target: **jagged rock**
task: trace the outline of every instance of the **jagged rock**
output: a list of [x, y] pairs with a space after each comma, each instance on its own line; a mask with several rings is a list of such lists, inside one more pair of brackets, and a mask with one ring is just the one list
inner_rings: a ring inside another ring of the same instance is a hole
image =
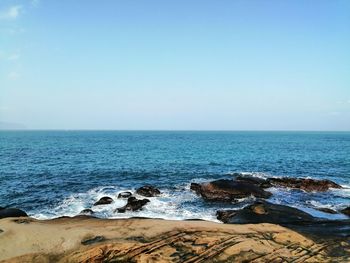
[[331, 188], [338, 188], [338, 189], [342, 188], [341, 186], [332, 181], [328, 180], [320, 180], [304, 178], [294, 178], [286, 177], [284, 178], [269, 178], [268, 177], [267, 182], [273, 186], [291, 188], [299, 189], [310, 192], [312, 191], [316, 191], [321, 192], [329, 190]]
[[248, 182], [242, 181], [238, 181], [223, 179], [205, 183], [200, 184], [192, 183], [190, 188], [200, 195], [206, 200], [215, 201], [234, 201], [235, 199], [253, 196], [260, 198], [269, 198], [272, 194], [268, 192], [256, 185]]
[[1, 208], [0, 211], [0, 219], [10, 217], [27, 217], [28, 215], [22, 210], [15, 208]]
[[239, 210], [217, 211], [217, 218], [225, 223], [236, 223], [240, 224], [259, 223], [286, 224], [291, 224], [305, 222], [312, 222], [317, 219], [307, 213], [295, 208], [283, 205], [279, 205], [270, 203], [265, 201], [257, 201], [252, 204], [247, 206]]
[[94, 213], [95, 212], [91, 209], [85, 209], [81, 211], [80, 214], [83, 215], [93, 215]]
[[148, 197], [153, 197], [158, 195], [162, 193], [156, 188], [150, 185], [146, 185], [146, 186], [141, 187], [136, 190], [136, 193], [143, 196]]
[[124, 191], [126, 192], [122, 192], [118, 194], [118, 198], [128, 198], [132, 196], [132, 193], [128, 191]]
[[95, 203], [94, 202], [94, 206], [100, 205], [111, 204], [113, 201], [114, 200], [110, 197], [106, 196], [101, 198]]
[[143, 206], [147, 204], [147, 203], [151, 201], [148, 199], [138, 199], [134, 197], [129, 197], [127, 203], [124, 207], [118, 208], [115, 211], [119, 213], [123, 213], [127, 211], [134, 211], [141, 210]]
[[342, 213], [350, 217], [350, 206], [346, 208], [341, 210], [341, 214]]

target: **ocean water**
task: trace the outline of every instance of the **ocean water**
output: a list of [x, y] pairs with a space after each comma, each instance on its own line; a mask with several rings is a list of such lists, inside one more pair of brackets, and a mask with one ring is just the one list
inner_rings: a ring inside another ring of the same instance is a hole
[[[23, 209], [30, 215], [39, 219], [44, 219], [62, 216], [75, 216], [82, 210], [90, 207], [102, 196], [110, 196], [116, 200], [113, 204], [93, 207], [98, 217], [105, 218], [118, 218], [138, 216], [172, 219], [187, 219], [196, 218], [216, 221], [215, 213], [218, 209], [243, 207], [255, 199], [252, 197], [246, 198], [235, 204], [226, 204], [206, 202], [192, 192], [189, 188], [191, 182], [201, 182], [224, 178], [233, 178], [233, 172], [247, 173], [259, 177], [276, 176], [305, 177], [332, 180], [344, 186], [344, 189], [331, 190], [324, 193], [307, 193], [297, 190], [275, 188], [269, 189], [274, 194], [268, 201], [297, 207], [319, 217], [346, 218], [342, 215], [329, 215], [314, 209], [320, 207], [339, 209], [350, 205], [350, 132], [255, 132], [135, 131], [0, 131], [0, 206], [11, 206]], [[117, 199], [117, 194], [122, 191], [133, 190], [145, 184], [151, 184], [159, 188], [162, 192], [161, 196], [150, 198], [151, 202], [141, 211], [122, 214], [114, 213], [115, 209], [124, 205], [126, 201]]]

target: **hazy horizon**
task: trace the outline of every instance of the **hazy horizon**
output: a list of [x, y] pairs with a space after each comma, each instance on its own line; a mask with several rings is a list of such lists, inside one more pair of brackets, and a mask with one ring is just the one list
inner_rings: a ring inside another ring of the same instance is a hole
[[350, 2], [342, 0], [309, 2], [305, 1], [200, 1], [196, 0], [171, 2], [157, 1], [93, 1], [3, 0], [0, 4], [0, 129], [49, 130], [112, 130], [265, 131], [350, 131]]
[[271, 130], [257, 130], [259, 129], [254, 130], [236, 129], [237, 130], [229, 129], [205, 129], [207, 130], [201, 129], [62, 129], [58, 128], [42, 129], [33, 129], [24, 127], [18, 124], [11, 123], [11, 125], [15, 125], [15, 127], [11, 126], [4, 126], [3, 123], [0, 123], [0, 131], [60, 131], [64, 132], [69, 131], [77, 131], [82, 132], [87, 131], [87, 132], [91, 131], [102, 132], [131, 132], [326, 132], [324, 133], [331, 132], [336, 132], [345, 133], [350, 132], [350, 130], [296, 130], [298, 129], [292, 130], [277, 130], [279, 129]]

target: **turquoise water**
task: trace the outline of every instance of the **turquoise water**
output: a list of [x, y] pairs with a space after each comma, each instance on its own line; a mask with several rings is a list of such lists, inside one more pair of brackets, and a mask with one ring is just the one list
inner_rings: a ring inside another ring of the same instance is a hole
[[[242, 207], [253, 200], [249, 197], [236, 204], [220, 204], [204, 202], [189, 190], [189, 182], [199, 182], [222, 178], [232, 178], [233, 172], [243, 172], [262, 177], [277, 176], [307, 177], [332, 180], [346, 187], [350, 186], [350, 132], [211, 132], [125, 131], [1, 131], [0, 136], [0, 206], [14, 206], [23, 209], [33, 216], [39, 218], [50, 218], [65, 215], [73, 216], [85, 208], [89, 208], [99, 198], [105, 195], [114, 197], [121, 191], [134, 189], [145, 184], [154, 184], [164, 193], [159, 197], [153, 198], [143, 211], [123, 214], [115, 214], [114, 209], [123, 205], [125, 201], [117, 200], [113, 204], [96, 208], [97, 216], [106, 218], [137, 216], [146, 216], [176, 219], [195, 218], [214, 220], [216, 209]], [[320, 217], [343, 217], [339, 215], [332, 216], [316, 211], [314, 207], [328, 207], [338, 209], [350, 204], [350, 190], [346, 188], [341, 190], [332, 190], [325, 193], [306, 193], [295, 190], [270, 189], [274, 195], [269, 201], [296, 206]]]

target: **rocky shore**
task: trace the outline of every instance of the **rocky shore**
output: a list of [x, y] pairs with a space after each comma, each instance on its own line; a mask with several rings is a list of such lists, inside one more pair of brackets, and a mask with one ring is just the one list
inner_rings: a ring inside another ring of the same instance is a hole
[[113, 220], [101, 219], [85, 216], [80, 216], [71, 218], [60, 218], [52, 220], [41, 221], [30, 218], [8, 218], [0, 220], [0, 262], [41, 262], [149, 262], [292, 262], [350, 262], [350, 246], [348, 241], [334, 238], [330, 239], [312, 238], [281, 226], [272, 224], [224, 224], [202, 221], [172, 221], [152, 219], [117, 219]]
[[[350, 262], [350, 219], [330, 220], [315, 217], [296, 208], [267, 201], [273, 194], [268, 189], [274, 187], [289, 188], [307, 192], [325, 192], [332, 188], [343, 188], [331, 180], [319, 180], [300, 178], [259, 178], [236, 173], [233, 179], [221, 179], [209, 182], [191, 184], [191, 190], [208, 202], [234, 203], [243, 198], [253, 196], [254, 198], [250, 204], [240, 209], [218, 210], [216, 216], [223, 224], [201, 221], [171, 221], [151, 219], [129, 219], [107, 220], [94, 218], [94, 207], [114, 203], [113, 197], [105, 196], [96, 201], [92, 207], [88, 207], [75, 217], [71, 218], [66, 217], [52, 220], [40, 221], [28, 217], [24, 211], [14, 208], [0, 208], [0, 259], [10, 262], [154, 262], [304, 262]], [[116, 209], [115, 214], [141, 210], [152, 201], [148, 198], [161, 195], [161, 191], [154, 186], [146, 185], [133, 192], [120, 192], [116, 198], [126, 199], [126, 204]], [[350, 206], [346, 206], [338, 211], [323, 208], [324, 213], [341, 213], [350, 217]]]

